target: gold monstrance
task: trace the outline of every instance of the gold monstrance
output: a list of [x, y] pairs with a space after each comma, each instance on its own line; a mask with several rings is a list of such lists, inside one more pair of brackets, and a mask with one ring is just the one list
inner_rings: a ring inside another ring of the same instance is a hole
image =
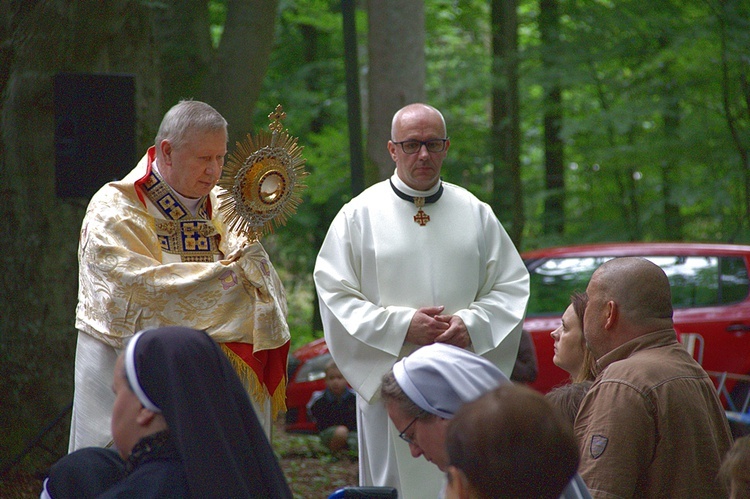
[[249, 133], [245, 142], [237, 142], [237, 149], [230, 154], [217, 185], [223, 189], [218, 195], [220, 203], [219, 211], [223, 214], [229, 229], [243, 233], [251, 240], [258, 240], [265, 233], [273, 233], [273, 225], [280, 226], [285, 224], [289, 216], [293, 215], [301, 202], [301, 192], [306, 186], [302, 181], [308, 174], [303, 167], [306, 161], [302, 156], [302, 147], [297, 145], [297, 138], [289, 135], [280, 123], [287, 115], [279, 104], [269, 116], [271, 133], [260, 130], [255, 138]]

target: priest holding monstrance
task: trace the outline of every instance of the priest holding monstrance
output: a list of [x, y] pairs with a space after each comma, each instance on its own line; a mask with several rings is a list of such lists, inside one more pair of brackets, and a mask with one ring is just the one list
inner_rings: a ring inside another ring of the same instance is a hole
[[114, 362], [129, 338], [141, 330], [177, 324], [205, 331], [220, 344], [243, 381], [266, 432], [270, 435], [271, 422], [278, 412], [285, 409], [286, 363], [291, 338], [286, 320], [287, 304], [282, 284], [260, 241], [261, 235], [286, 220], [299, 203], [305, 162], [294, 138], [284, 131], [281, 122], [285, 115], [280, 106], [269, 115], [271, 131], [246, 138], [223, 166], [227, 155], [227, 122], [214, 108], [202, 102], [186, 100], [172, 107], [164, 117], [153, 145], [126, 178], [106, 184], [91, 199], [81, 229], [79, 245], [79, 300], [76, 316], [78, 335], [75, 368], [75, 388], [69, 450], [111, 443], [110, 418], [114, 401], [112, 386]]

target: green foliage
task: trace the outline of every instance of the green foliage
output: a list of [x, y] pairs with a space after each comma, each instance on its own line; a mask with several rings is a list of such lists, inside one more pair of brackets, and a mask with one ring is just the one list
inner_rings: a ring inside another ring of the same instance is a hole
[[[560, 2], [564, 44], [555, 55], [559, 63], [553, 74], [546, 74], [531, 65], [532, 85], [543, 85], [548, 78], [559, 77], [565, 90], [563, 134], [567, 165], [567, 226], [564, 240], [552, 240], [538, 232], [544, 194], [538, 176], [544, 172], [535, 160], [524, 173], [529, 224], [527, 240], [532, 247], [551, 243], [608, 240], [664, 239], [666, 230], [663, 208], [666, 200], [679, 205], [684, 223], [682, 237], [689, 240], [740, 241], [737, 223], [743, 208], [742, 167], [736, 147], [732, 144], [722, 106], [722, 80], [713, 68], [721, 57], [721, 45], [716, 27], [716, 12], [705, 2], [689, 2], [679, 5], [669, 1], [600, 3]], [[738, 30], [727, 36], [732, 40], [747, 38], [746, 31]], [[523, 102], [538, 114], [532, 95]], [[738, 25], [747, 25], [747, 8], [739, 19]], [[733, 66], [736, 82], [740, 66]]]
[[[710, 241], [748, 241], [748, 221], [744, 219], [744, 175], [740, 157], [727, 127], [721, 75], [713, 69], [723, 56], [728, 60], [729, 90], [734, 113], [742, 117], [737, 84], [749, 68], [740, 55], [748, 45], [748, 9], [737, 2], [724, 3], [725, 14], [715, 4], [693, 1], [678, 4], [670, 0], [613, 2], [560, 0], [560, 44], [544, 47], [539, 36], [539, 3], [528, 0], [519, 2], [519, 42], [523, 186], [526, 212], [525, 248], [610, 240], [658, 240], [666, 238], [665, 202], [680, 206], [682, 239]], [[289, 270], [284, 282], [296, 297], [290, 301], [290, 321], [297, 336], [304, 338], [321, 334], [301, 327], [314, 313], [315, 297], [309, 277], [319, 245], [333, 216], [349, 197], [349, 169], [340, 3], [332, 0], [281, 1], [276, 43], [255, 121], [265, 127], [265, 115], [279, 102], [290, 114], [285, 125], [301, 139], [310, 173], [309, 186], [299, 212], [278, 234], [278, 266]], [[483, 1], [436, 0], [425, 4], [427, 100], [445, 112], [452, 147], [443, 167], [443, 179], [463, 185], [488, 202], [494, 187], [489, 149], [489, 93], [491, 78], [489, 4]], [[564, 235], [543, 234], [544, 201], [551, 193], [544, 188], [542, 105], [544, 90], [555, 80], [563, 90], [563, 125], [566, 223]], [[366, 12], [360, 8], [357, 21], [360, 51], [366, 48]], [[542, 53], [549, 53], [556, 63], [550, 69], [541, 67]], [[366, 57], [360, 57], [360, 65], [367, 67]], [[746, 135], [750, 125], [740, 122]]]
[[291, 434], [282, 439], [274, 439], [274, 450], [280, 458], [287, 458], [293, 456], [299, 456], [312, 458], [316, 458], [324, 454], [328, 454], [327, 449], [322, 445], [318, 436], [310, 434]]
[[443, 111], [451, 140], [450, 152], [446, 158], [443, 168], [443, 179], [462, 185], [487, 201], [492, 190], [490, 157], [486, 145], [488, 141], [490, 120], [488, 115], [491, 61], [488, 56], [490, 48], [489, 7], [487, 2], [461, 2], [460, 6], [446, 0], [426, 9], [426, 38], [430, 41], [426, 47], [427, 73], [426, 81], [428, 101]]
[[256, 122], [260, 128], [267, 125], [266, 115], [280, 103], [288, 114], [284, 125], [292, 135], [299, 137], [309, 174], [306, 180], [307, 188], [297, 214], [291, 218], [286, 226], [277, 230], [275, 252], [272, 256], [277, 267], [284, 270], [282, 277], [290, 299], [289, 319], [294, 348], [322, 335], [322, 331], [313, 331], [312, 320], [316, 299], [312, 282], [312, 271], [317, 250], [333, 217], [349, 196], [349, 172], [346, 98], [344, 81], [342, 23], [338, 1], [308, 0], [295, 2], [281, 2], [275, 46], [261, 97], [257, 105]]
[[224, 26], [226, 21], [227, 9], [225, 1], [219, 1], [213, 0], [208, 2], [210, 26], [212, 45], [214, 49], [218, 48], [224, 30]]

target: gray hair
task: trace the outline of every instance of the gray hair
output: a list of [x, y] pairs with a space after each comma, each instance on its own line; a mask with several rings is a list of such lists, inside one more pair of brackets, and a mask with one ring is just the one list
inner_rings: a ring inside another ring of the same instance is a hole
[[398, 383], [392, 369], [383, 376], [380, 393], [384, 403], [392, 402], [396, 404], [405, 416], [413, 418], [422, 415], [426, 418], [433, 415], [425, 411], [409, 398]]
[[165, 114], [155, 138], [155, 144], [158, 151], [160, 143], [164, 140], [169, 140], [173, 148], [178, 149], [187, 142], [189, 133], [193, 131], [211, 132], [220, 131], [227, 132], [227, 122], [220, 113], [211, 106], [203, 102], [190, 100], [183, 100], [174, 106]]

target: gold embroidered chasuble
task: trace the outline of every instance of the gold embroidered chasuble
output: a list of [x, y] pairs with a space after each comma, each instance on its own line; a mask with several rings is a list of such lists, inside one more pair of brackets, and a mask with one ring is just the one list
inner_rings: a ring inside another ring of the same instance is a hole
[[273, 415], [284, 408], [286, 357], [290, 335], [286, 320], [287, 306], [283, 286], [260, 242], [248, 243], [245, 237], [227, 231], [220, 216], [214, 191], [202, 201], [195, 216], [182, 206], [172, 190], [151, 167], [155, 154], [153, 146], [132, 172], [121, 181], [113, 182], [101, 189], [90, 202], [80, 235], [79, 256], [79, 301], [76, 317], [76, 328], [117, 348], [122, 348], [126, 339], [141, 329], [171, 325], [182, 325], [206, 331], [215, 341], [219, 341], [256, 401], [271, 397]]

